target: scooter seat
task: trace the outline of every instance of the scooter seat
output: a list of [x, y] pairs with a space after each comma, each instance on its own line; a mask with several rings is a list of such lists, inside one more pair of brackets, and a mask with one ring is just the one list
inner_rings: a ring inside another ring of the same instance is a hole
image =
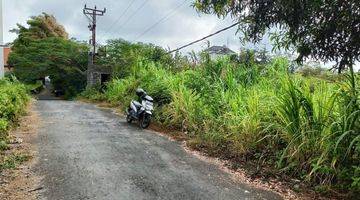
[[137, 101], [132, 101], [134, 105], [138, 108], [142, 106], [141, 103], [140, 103]]

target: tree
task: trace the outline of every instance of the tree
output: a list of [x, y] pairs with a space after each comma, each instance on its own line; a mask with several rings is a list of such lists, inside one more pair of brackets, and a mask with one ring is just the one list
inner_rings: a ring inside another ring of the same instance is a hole
[[14, 29], [13, 28], [10, 32], [18, 33], [18, 38], [14, 41], [14, 45], [18, 45], [23, 44], [25, 45], [32, 41], [52, 37], [57, 37], [65, 39], [68, 39], [68, 34], [63, 26], [59, 24], [58, 23], [55, 17], [46, 13], [42, 13], [42, 15], [36, 16], [32, 16], [27, 22], [27, 23], [29, 27], [27, 28], [21, 24], [17, 24], [18, 28]]
[[9, 57], [9, 62], [14, 68], [14, 75], [20, 80], [27, 83], [32, 83], [37, 80], [42, 79], [46, 76], [50, 76], [54, 87], [56, 89], [64, 90], [67, 97], [71, 97], [84, 88], [86, 83], [87, 57], [88, 48], [85, 44], [72, 40], [68, 40], [68, 35], [63, 27], [57, 23], [55, 17], [42, 13], [44, 14], [27, 20], [28, 28], [18, 24], [17, 34], [18, 32], [18, 37], [14, 42], [12, 48], [12, 52]]
[[100, 50], [100, 56], [98, 64], [112, 66], [115, 77], [123, 78], [129, 74], [133, 66], [137, 64], [139, 60], [143, 60], [161, 63], [165, 66], [169, 67], [173, 67], [175, 65], [174, 60], [171, 55], [166, 52], [163, 48], [156, 46], [152, 44], [136, 43], [132, 43], [122, 39], [116, 39], [107, 41], [106, 49], [102, 48]]
[[283, 33], [274, 38], [278, 45], [288, 48], [293, 45], [299, 54], [298, 59], [299, 63], [307, 57], [311, 57], [323, 61], [336, 61], [336, 67], [339, 73], [347, 67], [353, 72], [352, 66], [355, 61], [359, 61], [360, 57], [360, 0], [195, 0], [194, 6], [201, 12], [215, 14], [219, 17], [223, 17], [230, 15], [240, 22], [239, 30], [244, 32], [245, 40], [257, 42], [264, 36], [265, 32], [271, 28], [276, 27]]

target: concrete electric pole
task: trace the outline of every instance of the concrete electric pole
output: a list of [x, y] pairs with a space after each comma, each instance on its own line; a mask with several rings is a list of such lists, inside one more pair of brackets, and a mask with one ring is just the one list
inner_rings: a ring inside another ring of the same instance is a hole
[[2, 3], [3, 5], [3, 0], [0, 0], [0, 78], [3, 78], [4, 76], [4, 51], [3, 46], [4, 48], [3, 39], [3, 7]]
[[92, 40], [91, 38], [90, 43], [92, 46], [92, 52], [91, 59], [91, 63], [94, 64], [95, 57], [96, 51], [96, 25], [97, 21], [96, 20], [97, 16], [103, 16], [106, 11], [106, 7], [102, 10], [97, 10], [97, 9], [96, 5], [94, 9], [90, 8], [88, 8], [85, 4], [83, 11], [84, 15], [89, 19], [90, 23], [88, 27], [89, 29], [92, 33]]

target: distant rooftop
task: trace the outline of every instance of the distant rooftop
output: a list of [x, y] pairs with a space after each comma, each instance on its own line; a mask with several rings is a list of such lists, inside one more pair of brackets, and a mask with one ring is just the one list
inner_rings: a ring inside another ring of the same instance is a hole
[[233, 51], [224, 45], [225, 46], [214, 46], [207, 48], [209, 49], [204, 50], [210, 54], [224, 55], [228, 55], [235, 54], [237, 53]]

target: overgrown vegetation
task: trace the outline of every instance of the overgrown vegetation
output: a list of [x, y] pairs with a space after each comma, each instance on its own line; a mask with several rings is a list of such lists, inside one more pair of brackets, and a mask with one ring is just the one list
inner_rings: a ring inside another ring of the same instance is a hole
[[360, 2], [357, 0], [335, 0], [329, 1], [307, 0], [297, 1], [279, 0], [275, 1], [253, 0], [238, 0], [234, 1], [224, 0], [195, 0], [193, 6], [200, 12], [209, 14], [213, 14], [221, 18], [229, 16], [240, 23], [238, 29], [245, 36], [241, 38], [245, 41], [259, 42], [270, 29], [277, 30], [271, 34], [276, 48], [296, 49], [298, 54], [297, 60], [300, 62], [308, 58], [315, 58], [326, 62], [331, 61], [336, 62], [334, 68], [340, 72], [346, 69], [353, 70], [353, 65], [356, 61], [360, 61], [360, 31], [359, 27], [360, 9]]
[[142, 60], [152, 61], [163, 64], [163, 66], [171, 67], [173, 69], [180, 68], [182, 69], [187, 64], [186, 60], [178, 54], [175, 57], [178, 59], [173, 59], [171, 55], [167, 54], [167, 53], [163, 48], [156, 46], [152, 44], [136, 43], [132, 43], [122, 39], [108, 40], [106, 47], [100, 48], [100, 57], [98, 60], [98, 64], [102, 65], [106, 65], [112, 67], [113, 71], [113, 75], [117, 77], [125, 77], [131, 74], [134, 69], [133, 66]]
[[18, 29], [12, 30], [18, 34], [18, 38], [13, 42], [12, 51], [9, 58], [9, 64], [14, 66], [14, 74], [19, 80], [28, 84], [34, 84], [38, 80], [44, 79], [46, 76], [50, 76], [54, 89], [64, 91], [66, 98], [71, 98], [84, 89], [86, 85], [87, 56], [88, 48], [86, 44], [73, 40], [68, 40], [68, 35], [63, 27], [59, 24], [53, 16], [43, 13], [45, 14], [34, 17], [27, 21], [28, 28], [18, 24]]
[[0, 82], [0, 171], [6, 168], [10, 168], [22, 160], [23, 157], [21, 155], [7, 156], [2, 155], [4, 150], [8, 150], [8, 132], [12, 125], [16, 123], [18, 119], [25, 111], [26, 106], [29, 100], [28, 91], [24, 85], [15, 80], [9, 81], [11, 80], [1, 79]]
[[353, 87], [351, 75], [338, 76], [339, 81], [334, 81], [333, 75], [327, 76], [323, 74], [319, 77], [315, 76], [289, 73], [289, 61], [284, 58], [277, 58], [266, 64], [258, 64], [252, 59], [245, 61], [231, 61], [228, 57], [215, 61], [205, 59], [192, 69], [186, 65], [181, 70], [160, 62], [154, 62], [144, 59], [140, 59], [128, 66], [126, 76], [122, 75], [109, 83], [105, 92], [99, 92], [95, 89], [90, 89], [82, 95], [93, 100], [106, 100], [125, 109], [130, 101], [134, 96], [136, 88], [141, 87], [154, 97], [156, 105], [155, 114], [156, 121], [165, 126], [174, 128], [184, 131], [189, 137], [189, 143], [192, 147], [204, 150], [210, 154], [236, 160], [251, 160], [259, 163], [259, 167], [270, 167], [278, 172], [303, 180], [316, 187], [320, 190], [335, 189], [346, 191], [359, 192], [360, 140], [360, 134], [359, 88], [360, 80], [358, 75], [354, 75], [356, 79], [356, 88]]
[[21, 114], [23, 113], [27, 103], [29, 99], [26, 88], [24, 85], [16, 81], [10, 81], [3, 79], [0, 82], [0, 140], [6, 139], [7, 135], [7, 131], [9, 128], [11, 123], [16, 121]]
[[[187, 58], [177, 54], [173, 57], [161, 48], [150, 44], [132, 43], [122, 40], [111, 40], [105, 48], [100, 49], [100, 57], [96, 59], [98, 64], [112, 67], [114, 79], [105, 87], [89, 88], [81, 95], [92, 100], [107, 101], [124, 109], [134, 97], [136, 88], [141, 87], [153, 96], [156, 104], [155, 119], [161, 125], [181, 130], [188, 135], [189, 145], [213, 155], [235, 160], [247, 160], [257, 164], [259, 168], [263, 167], [270, 168], [280, 174], [284, 174], [305, 181], [320, 191], [338, 190], [355, 194], [360, 192], [360, 79], [358, 74], [354, 74], [353, 63], [359, 60], [358, 31], [356, 18], [359, 5], [355, 1], [343, 2], [339, 1], [329, 2], [312, 1], [299, 4], [282, 1], [274, 3], [259, 1], [253, 5], [250, 1], [218, 1], [198, 0], [193, 4], [200, 12], [217, 14], [222, 17], [230, 15], [239, 20], [245, 34], [245, 41], [259, 41], [269, 27], [280, 27], [280, 34], [273, 34], [272, 38], [278, 47], [295, 47], [299, 54], [299, 61], [308, 57], [337, 62], [338, 72], [347, 71], [344, 75], [329, 75], [320, 69], [304, 68], [298, 73], [293, 73], [288, 60], [284, 58], [277, 58], [267, 62], [256, 62], [251, 52], [242, 52], [240, 58], [223, 58], [212, 62], [206, 53], [198, 56], [194, 52]], [[64, 28], [56, 22], [55, 18], [44, 13], [27, 21], [29, 28], [20, 25], [16, 31], [19, 35], [13, 45], [13, 51], [8, 62], [15, 67], [15, 74], [22, 82], [33, 83], [49, 74], [56, 89], [64, 90], [69, 98], [85, 88], [85, 74], [87, 62], [87, 46], [74, 40], [69, 40]], [[0, 149], [6, 149], [6, 133], [10, 123], [14, 121], [22, 110], [27, 98], [22, 84], [5, 81], [0, 86], [0, 111]], [[341, 13], [336, 16], [331, 13]]]

